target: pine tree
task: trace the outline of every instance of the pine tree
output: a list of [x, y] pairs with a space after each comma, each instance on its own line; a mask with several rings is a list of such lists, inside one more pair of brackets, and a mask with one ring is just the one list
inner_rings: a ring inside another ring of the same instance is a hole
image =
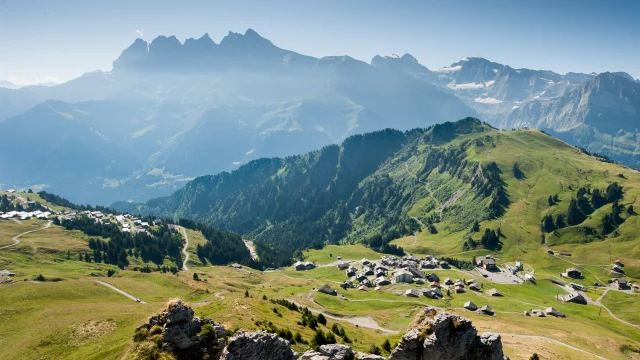
[[245, 291], [245, 297], [249, 297], [249, 292], [247, 288]]
[[326, 325], [327, 321], [323, 314], [321, 312], [317, 317], [318, 324], [319, 323], [323, 325]]
[[554, 201], [552, 196], [550, 195], [548, 199], [548, 203], [549, 207], [553, 206], [554, 205]]
[[565, 227], [564, 219], [564, 215], [562, 214], [558, 214], [556, 217], [554, 225], [556, 229], [560, 229]]
[[634, 213], [633, 205], [629, 205], [627, 208], [627, 212], [629, 215], [633, 215]]
[[474, 232], [478, 232], [480, 230], [480, 226], [477, 220], [475, 220], [472, 227], [472, 231]]
[[554, 222], [552, 217], [551, 215], [547, 215], [543, 218], [542, 227], [541, 225], [543, 232], [549, 233], [555, 230]]
[[559, 199], [558, 194], [554, 194], [553, 199], [554, 203], [558, 203], [559, 201]]
[[567, 224], [571, 226], [576, 225], [580, 223], [580, 211], [578, 208], [577, 203], [575, 198], [572, 198], [568, 209], [567, 216]]
[[530, 358], [529, 360], [540, 360], [540, 359], [537, 353], [534, 353]]
[[382, 343], [381, 348], [387, 352], [391, 352], [391, 345], [388, 339], [384, 339], [386, 340]]

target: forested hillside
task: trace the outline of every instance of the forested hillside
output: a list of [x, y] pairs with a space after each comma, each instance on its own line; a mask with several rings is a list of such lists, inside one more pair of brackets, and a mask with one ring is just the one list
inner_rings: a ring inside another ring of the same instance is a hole
[[[282, 248], [295, 249], [320, 246], [329, 243], [364, 242], [376, 250], [393, 253], [409, 252], [450, 254], [469, 258], [481, 251], [500, 251], [517, 256], [529, 247], [626, 241], [630, 247], [636, 239], [631, 234], [638, 226], [633, 208], [637, 194], [638, 174], [632, 170], [587, 153], [536, 130], [500, 131], [471, 117], [462, 120], [404, 132], [388, 130], [350, 137], [342, 143], [300, 156], [255, 160], [233, 172], [197, 178], [169, 197], [156, 199], [141, 205], [124, 203], [114, 204], [117, 208], [165, 217], [184, 217], [219, 228], [237, 232]], [[393, 241], [415, 233], [405, 241]]]
[[[476, 135], [496, 131], [476, 119], [468, 118], [458, 122], [437, 125], [429, 129], [404, 132], [388, 130], [350, 137], [339, 146], [335, 145], [301, 156], [256, 160], [231, 173], [199, 177], [171, 196], [151, 201], [134, 209], [124, 204], [115, 204], [120, 208], [162, 216], [173, 216], [190, 218], [213, 226], [251, 235], [261, 240], [291, 248], [296, 248], [343, 241], [365, 241], [375, 247], [390, 251], [387, 244], [390, 240], [418, 231], [422, 226], [432, 227], [440, 219], [426, 213], [411, 218], [407, 213], [415, 203], [430, 196], [430, 188], [421, 184], [434, 172], [434, 182], [441, 181], [443, 187], [449, 186], [448, 178], [457, 183], [469, 183], [469, 207], [446, 214], [462, 227], [469, 221], [480, 221], [500, 216], [508, 204], [496, 165], [467, 161], [466, 151], [470, 142], [464, 138], [470, 134]], [[417, 172], [412, 165], [417, 163], [423, 164]]]

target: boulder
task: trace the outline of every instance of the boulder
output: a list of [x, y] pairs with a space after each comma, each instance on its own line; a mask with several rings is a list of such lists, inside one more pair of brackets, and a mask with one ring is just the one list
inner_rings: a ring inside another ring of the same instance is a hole
[[348, 346], [340, 344], [328, 344], [320, 346], [319, 351], [322, 355], [328, 356], [329, 359], [334, 360], [352, 360], [355, 354], [352, 349]]
[[291, 349], [289, 341], [283, 339], [274, 334], [268, 333], [263, 331], [247, 332], [243, 330], [239, 330], [229, 340], [228, 344], [224, 349], [220, 360], [297, 360], [299, 355]]
[[318, 352], [311, 350], [309, 350], [302, 354], [302, 356], [298, 359], [301, 360], [329, 360], [331, 359], [327, 356]]
[[427, 307], [420, 312], [389, 358], [389, 360], [412, 360], [419, 359], [442, 360], [478, 360], [482, 359], [489, 360], [500, 360], [509, 359], [503, 354], [500, 336], [496, 334], [489, 334], [478, 336], [477, 331], [471, 321], [460, 316], [444, 313], [439, 314], [435, 308]]
[[379, 355], [370, 354], [366, 354], [361, 352], [357, 352], [355, 355], [355, 359], [358, 360], [385, 360], [385, 358]]

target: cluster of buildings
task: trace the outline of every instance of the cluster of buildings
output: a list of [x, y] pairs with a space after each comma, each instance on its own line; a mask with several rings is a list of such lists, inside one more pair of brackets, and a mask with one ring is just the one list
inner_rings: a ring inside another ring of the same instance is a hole
[[340, 286], [344, 288], [356, 288], [360, 290], [366, 291], [372, 288], [379, 290], [381, 286], [404, 283], [428, 284], [430, 286], [422, 289], [410, 289], [405, 292], [405, 296], [414, 297], [425, 296], [431, 298], [439, 298], [443, 296], [441, 290], [440, 279], [434, 272], [428, 273], [423, 270], [437, 268], [448, 267], [448, 262], [439, 260], [432, 256], [427, 256], [422, 259], [411, 256], [398, 257], [396, 256], [383, 256], [380, 261], [376, 262], [363, 259], [358, 262], [341, 262], [337, 264], [337, 268], [344, 271], [347, 278]]
[[36, 211], [27, 212], [25, 211], [11, 211], [4, 213], [0, 212], [0, 219], [7, 220], [15, 218], [20, 220], [39, 219], [48, 219], [53, 213], [49, 211], [44, 211], [38, 210]]
[[552, 307], [548, 307], [545, 309], [535, 309], [525, 310], [524, 313], [525, 316], [529, 316], [544, 317], [548, 316], [561, 317], [566, 317], [563, 313]]

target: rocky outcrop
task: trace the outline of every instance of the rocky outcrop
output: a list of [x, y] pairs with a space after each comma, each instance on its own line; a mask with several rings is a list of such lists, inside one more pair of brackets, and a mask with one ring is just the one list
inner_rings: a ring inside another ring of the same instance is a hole
[[229, 341], [223, 352], [219, 360], [281, 360], [298, 360], [297, 353], [291, 349], [289, 341], [283, 339], [274, 334], [268, 333], [263, 331], [251, 332], [246, 332], [240, 329]]
[[209, 319], [202, 319], [195, 317], [192, 309], [181, 300], [170, 301], [166, 310], [153, 316], [136, 330], [135, 340], [140, 343], [147, 341], [157, 344], [161, 351], [175, 354], [179, 357], [199, 358], [207, 356], [218, 356], [226, 344], [228, 334], [222, 325]]
[[[194, 316], [194, 311], [181, 300], [176, 300], [169, 303], [167, 309], [151, 318], [137, 329], [134, 338], [136, 345], [129, 354], [130, 359], [145, 358], [144, 353], [149, 354], [149, 347], [155, 347], [156, 351], [168, 353], [168, 358], [187, 359], [254, 360], [385, 360], [383, 356], [354, 352], [350, 346], [342, 344], [327, 344], [306, 352], [299, 357], [291, 348], [290, 342], [274, 334], [261, 331], [252, 331], [239, 330], [230, 339], [224, 327], [210, 319], [201, 319]], [[445, 313], [438, 313], [435, 308], [427, 307], [420, 312], [388, 359], [393, 360], [509, 360], [503, 353], [500, 336], [496, 334], [484, 334], [479, 336], [471, 321], [462, 317]]]
[[353, 360], [356, 358], [353, 350], [348, 346], [340, 344], [330, 344], [326, 345], [323, 345], [319, 347], [318, 351], [307, 351], [301, 356], [300, 360]]
[[441, 360], [502, 360], [509, 359], [503, 353], [500, 335], [496, 334], [487, 334], [479, 336], [471, 321], [460, 316], [444, 313], [439, 314], [435, 308], [427, 307], [419, 313], [410, 328], [400, 341], [398, 345], [391, 354], [388, 360], [414, 360], [418, 359]]

